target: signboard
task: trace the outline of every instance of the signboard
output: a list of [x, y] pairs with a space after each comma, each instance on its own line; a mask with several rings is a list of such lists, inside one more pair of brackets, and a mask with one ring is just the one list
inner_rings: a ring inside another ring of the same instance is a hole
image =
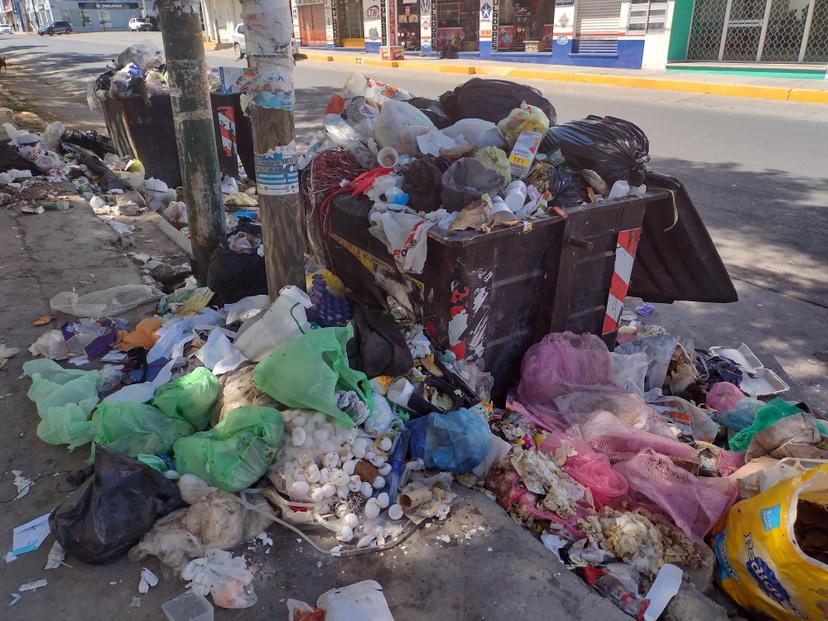
[[117, 9], [126, 9], [131, 10], [140, 8], [137, 2], [133, 3], [129, 2], [79, 2], [78, 5], [79, 9], [102, 9], [106, 10]]
[[364, 20], [364, 30], [365, 40], [369, 42], [377, 42], [382, 43], [382, 18], [380, 4], [380, 0], [364, 0], [362, 4]]
[[484, 41], [492, 41], [492, 21], [494, 9], [491, 0], [480, 0], [479, 40]]
[[295, 6], [306, 6], [320, 4], [325, 4], [325, 0], [294, 0]]

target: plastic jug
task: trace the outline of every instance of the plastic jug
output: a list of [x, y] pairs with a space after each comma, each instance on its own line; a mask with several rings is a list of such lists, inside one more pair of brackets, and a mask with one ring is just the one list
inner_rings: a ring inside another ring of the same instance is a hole
[[306, 293], [294, 285], [289, 285], [280, 290], [280, 294], [263, 316], [237, 338], [235, 345], [248, 359], [259, 362], [271, 352], [301, 335], [311, 330], [306, 314], [306, 309], [311, 308], [312, 302]]

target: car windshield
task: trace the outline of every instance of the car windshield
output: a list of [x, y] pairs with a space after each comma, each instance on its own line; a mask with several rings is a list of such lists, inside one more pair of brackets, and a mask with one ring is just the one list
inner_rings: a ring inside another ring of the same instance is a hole
[[237, 26], [237, 32], [240, 34], [244, 34], [245, 31], [244, 24], [241, 24]]

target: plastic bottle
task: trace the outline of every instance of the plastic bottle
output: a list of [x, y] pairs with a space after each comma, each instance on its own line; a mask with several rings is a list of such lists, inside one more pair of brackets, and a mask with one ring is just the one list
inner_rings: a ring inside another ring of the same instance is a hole
[[505, 199], [505, 203], [513, 213], [516, 213], [525, 203], [527, 195], [527, 186], [522, 180], [514, 180], [507, 188]]
[[275, 349], [310, 331], [310, 325], [307, 320], [306, 311], [312, 304], [307, 294], [296, 286], [290, 285], [282, 289], [279, 296], [261, 318], [248, 328], [235, 342], [236, 347], [249, 359], [258, 362]]

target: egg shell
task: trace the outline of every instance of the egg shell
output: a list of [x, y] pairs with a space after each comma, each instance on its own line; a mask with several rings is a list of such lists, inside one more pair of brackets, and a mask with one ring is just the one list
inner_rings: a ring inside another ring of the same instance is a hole
[[372, 495], [374, 490], [371, 484], [367, 482], [362, 482], [360, 491], [365, 498], [370, 498]]
[[354, 536], [353, 531], [350, 527], [345, 526], [338, 531], [336, 535], [336, 539], [342, 542], [346, 543], [351, 541]]
[[377, 476], [372, 483], [373, 488], [378, 490], [384, 488], [386, 483], [385, 478], [381, 476]]
[[387, 509], [390, 503], [390, 499], [388, 493], [382, 491], [376, 498], [377, 503], [381, 509]]
[[378, 518], [380, 511], [380, 507], [374, 499], [369, 499], [364, 508], [364, 513], [365, 517], [372, 520]]
[[347, 513], [342, 517], [342, 521], [344, 525], [349, 527], [353, 529], [359, 524], [359, 519], [357, 515], [353, 513]]
[[388, 437], [384, 437], [380, 442], [380, 446], [379, 444], [380, 449], [387, 452], [391, 449], [393, 445], [393, 441], [389, 438]]
[[402, 507], [398, 504], [392, 504], [388, 509], [388, 515], [390, 519], [395, 520], [400, 520], [403, 516], [403, 512]]
[[379, 467], [379, 472], [381, 476], [386, 476], [390, 473], [392, 468], [391, 465], [386, 463]]

